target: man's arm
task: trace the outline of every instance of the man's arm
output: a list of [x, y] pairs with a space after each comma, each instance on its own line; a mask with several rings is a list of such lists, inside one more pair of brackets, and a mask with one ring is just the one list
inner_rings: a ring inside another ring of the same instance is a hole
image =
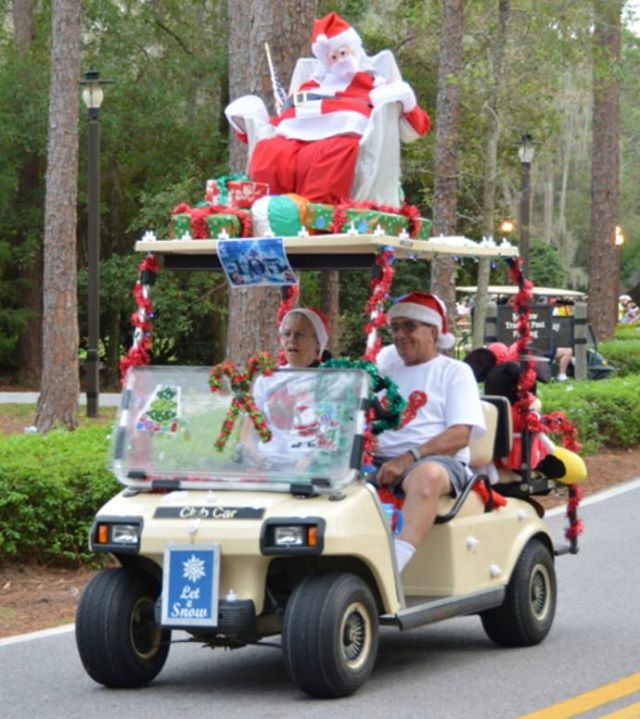
[[[423, 459], [431, 455], [447, 455], [454, 456], [459, 450], [468, 446], [471, 432], [471, 425], [457, 424], [449, 427], [438, 435], [415, 447]], [[377, 473], [378, 482], [382, 485], [389, 485], [397, 481], [416, 460], [411, 452], [407, 451], [381, 465]]]

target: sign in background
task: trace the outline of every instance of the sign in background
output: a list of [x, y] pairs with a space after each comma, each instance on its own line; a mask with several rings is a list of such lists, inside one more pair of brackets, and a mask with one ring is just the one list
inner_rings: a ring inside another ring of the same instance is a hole
[[[531, 346], [544, 356], [549, 356], [559, 344], [553, 335], [552, 322], [561, 318], [552, 318], [552, 308], [548, 305], [531, 305], [530, 318], [530, 323], [532, 339]], [[518, 315], [513, 310], [509, 303], [508, 305], [497, 305], [497, 337], [499, 341], [509, 345], [518, 338], [517, 325]]]

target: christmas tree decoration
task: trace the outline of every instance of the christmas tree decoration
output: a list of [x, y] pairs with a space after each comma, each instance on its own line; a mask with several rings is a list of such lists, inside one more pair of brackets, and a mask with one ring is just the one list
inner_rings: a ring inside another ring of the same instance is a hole
[[179, 428], [181, 409], [181, 387], [160, 384], [154, 389], [137, 419], [135, 425], [136, 430], [164, 434], [175, 435]]

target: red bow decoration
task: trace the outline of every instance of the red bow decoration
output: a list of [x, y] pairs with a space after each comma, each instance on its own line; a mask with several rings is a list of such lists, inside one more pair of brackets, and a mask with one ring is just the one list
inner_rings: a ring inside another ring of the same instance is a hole
[[258, 352], [249, 359], [246, 372], [240, 371], [234, 363], [226, 361], [213, 367], [210, 374], [209, 385], [212, 392], [221, 391], [223, 377], [229, 378], [234, 397], [219, 434], [214, 445], [218, 451], [222, 451], [234, 427], [236, 419], [242, 410], [248, 415], [263, 442], [269, 441], [272, 435], [268, 427], [264, 416], [257, 406], [250, 392], [253, 377], [257, 374], [271, 375], [275, 367], [275, 362], [272, 356], [267, 352]]

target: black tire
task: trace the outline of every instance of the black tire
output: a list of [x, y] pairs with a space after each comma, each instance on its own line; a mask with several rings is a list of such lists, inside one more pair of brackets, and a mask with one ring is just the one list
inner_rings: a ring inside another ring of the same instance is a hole
[[155, 604], [161, 590], [160, 584], [150, 575], [130, 569], [105, 569], [96, 575], [87, 586], [80, 600], [76, 616], [76, 641], [81, 660], [89, 676], [97, 682], [109, 687], [128, 688], [144, 686], [154, 679], [164, 666], [169, 650], [170, 630], [163, 629], [155, 620]]
[[372, 592], [364, 581], [353, 574], [340, 573], [310, 575], [297, 586], [286, 605], [282, 637], [285, 666], [289, 677], [296, 686], [313, 697], [342, 697], [350, 695], [366, 682], [375, 664], [378, 646], [378, 612]]
[[556, 578], [553, 559], [548, 548], [540, 540], [532, 539], [525, 547], [518, 560], [507, 588], [505, 600], [501, 606], [484, 612], [480, 614], [485, 633], [496, 643], [503, 646], [529, 646], [537, 644], [545, 638], [551, 627], [555, 613], [557, 594]]

